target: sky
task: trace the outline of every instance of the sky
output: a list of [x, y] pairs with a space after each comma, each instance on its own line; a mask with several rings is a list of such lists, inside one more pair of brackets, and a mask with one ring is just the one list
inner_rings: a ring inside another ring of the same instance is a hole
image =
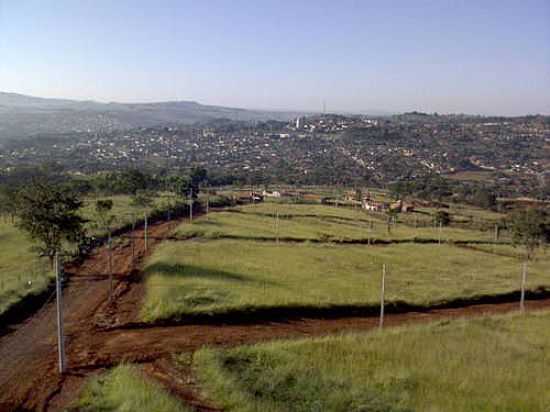
[[534, 113], [550, 114], [550, 0], [432, 0], [399, 1], [341, 0], [174, 0], [0, 0], [0, 90], [44, 97], [58, 97], [85, 100], [133, 102], [176, 100], [193, 100], [205, 104], [261, 109], [322, 111], [324, 102], [327, 111], [368, 113], [376, 111], [399, 112], [415, 110], [428, 112], [515, 115]]

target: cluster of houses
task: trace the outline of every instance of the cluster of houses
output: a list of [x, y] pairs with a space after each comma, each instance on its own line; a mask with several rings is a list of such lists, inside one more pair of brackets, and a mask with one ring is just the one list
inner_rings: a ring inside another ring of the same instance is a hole
[[368, 191], [363, 194], [357, 191], [350, 191], [345, 193], [343, 200], [328, 197], [317, 194], [300, 191], [289, 192], [274, 190], [264, 190], [260, 192], [252, 190], [241, 190], [233, 193], [232, 197], [235, 203], [256, 203], [263, 202], [265, 198], [293, 198], [303, 202], [315, 203], [359, 206], [367, 211], [382, 212], [390, 210], [400, 213], [409, 213], [415, 211], [415, 204], [408, 201], [400, 200], [393, 202], [387, 202], [376, 200]]

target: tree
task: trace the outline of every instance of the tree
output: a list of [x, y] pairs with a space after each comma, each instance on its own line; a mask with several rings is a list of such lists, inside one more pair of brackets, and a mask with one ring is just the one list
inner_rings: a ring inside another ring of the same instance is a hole
[[85, 221], [78, 213], [82, 203], [76, 194], [68, 188], [42, 181], [29, 184], [18, 193], [18, 219], [17, 226], [29, 234], [31, 238], [39, 244], [38, 248], [41, 253], [48, 255], [52, 264], [55, 253], [61, 250], [63, 241], [74, 242], [81, 240], [84, 234], [83, 225]]
[[515, 211], [510, 217], [510, 226], [514, 245], [524, 246], [526, 253], [526, 259], [531, 261], [536, 251], [536, 249], [540, 247], [542, 243], [550, 241], [550, 224], [548, 220], [548, 215], [545, 211], [538, 209], [531, 208], [529, 209]]
[[113, 201], [110, 199], [106, 199], [104, 200], [97, 200], [95, 206], [95, 210], [98, 221], [98, 223], [103, 230], [107, 231], [110, 239], [111, 233], [111, 227], [114, 222], [116, 217], [110, 213], [113, 207]]
[[207, 170], [203, 168], [194, 168], [191, 173], [190, 178], [190, 190], [192, 190], [192, 195], [194, 199], [198, 196], [201, 184], [207, 181], [208, 177]]
[[447, 226], [450, 224], [451, 220], [450, 214], [446, 211], [442, 210], [438, 210], [435, 214], [434, 216], [434, 220], [435, 224], [443, 226]]
[[170, 178], [170, 185], [172, 189], [176, 196], [182, 198], [186, 198], [190, 191], [191, 183], [190, 179], [185, 176], [174, 176]]
[[153, 202], [153, 194], [150, 192], [143, 190], [141, 190], [136, 192], [132, 198], [131, 202], [131, 206], [136, 207], [144, 208], [144, 209], [149, 207], [152, 206]]
[[17, 212], [17, 200], [16, 191], [8, 187], [1, 186], [0, 189], [0, 215], [6, 215], [10, 217], [12, 223], [14, 222], [14, 218]]
[[486, 188], [478, 188], [474, 193], [472, 197], [472, 203], [477, 206], [487, 209], [493, 209], [496, 205], [496, 201], [497, 197], [493, 192]]

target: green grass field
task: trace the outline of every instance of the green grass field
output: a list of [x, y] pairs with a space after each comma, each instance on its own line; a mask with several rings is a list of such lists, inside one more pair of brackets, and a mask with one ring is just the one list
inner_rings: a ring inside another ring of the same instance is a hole
[[141, 411], [176, 412], [187, 412], [192, 411], [158, 385], [144, 378], [138, 368], [130, 365], [121, 365], [104, 374], [90, 380], [85, 387], [76, 403], [68, 410], [85, 412], [100, 411], [106, 412]]
[[[382, 263], [387, 264], [386, 297], [388, 302], [404, 301], [413, 304], [426, 305], [459, 298], [469, 298], [487, 294], [497, 294], [518, 290], [520, 283], [520, 261], [515, 258], [448, 245], [401, 244], [386, 246], [317, 244], [295, 244], [233, 240], [166, 241], [157, 248], [145, 266], [147, 293], [141, 316], [146, 321], [183, 317], [199, 313], [222, 313], [230, 311], [249, 311], [260, 308], [289, 307], [332, 307], [336, 305], [364, 306], [378, 304]], [[543, 285], [550, 286], [550, 257], [542, 254], [529, 268], [528, 287], [533, 288]]]
[[[47, 259], [38, 259], [38, 253], [32, 250], [33, 244], [28, 236], [15, 227], [11, 222], [0, 220], [0, 247], [2, 251], [0, 255], [0, 315], [11, 306], [30, 294], [36, 294], [45, 290], [54, 277]], [[118, 216], [117, 220], [113, 223], [113, 229], [117, 228], [132, 222], [132, 217], [129, 213], [136, 213], [139, 219], [143, 219], [144, 208], [137, 208], [130, 206], [130, 196], [115, 196], [110, 198], [114, 201], [112, 213]], [[95, 235], [101, 235], [105, 234], [103, 230], [97, 228], [94, 224], [97, 219], [95, 212], [95, 199], [89, 199], [84, 202], [82, 215], [91, 221], [86, 224], [88, 230]], [[166, 198], [159, 197], [155, 204], [161, 204]]]
[[226, 350], [204, 349], [194, 355], [193, 364], [208, 397], [230, 412], [293, 412], [326, 411], [337, 412], [366, 411], [441, 411], [452, 412], [475, 411], [493, 412], [502, 411], [542, 412], [550, 410], [550, 375], [547, 371], [550, 354], [550, 312], [534, 314], [442, 322], [427, 325], [403, 327], [370, 333], [291, 341], [280, 341]]
[[[329, 240], [336, 241], [378, 239], [383, 240], [439, 240], [439, 229], [432, 227], [415, 227], [401, 223], [392, 226], [388, 234], [387, 223], [378, 216], [370, 215], [359, 209], [339, 208], [320, 205], [302, 205], [269, 203], [239, 207], [229, 211], [211, 213], [208, 218], [204, 216], [195, 220], [192, 225], [186, 223], [177, 228], [176, 235], [215, 238], [226, 236], [254, 238], [268, 238], [275, 239], [277, 235], [281, 238], [289, 238], [305, 240]], [[443, 227], [441, 233], [441, 241], [491, 241], [494, 233], [451, 227]], [[279, 222], [277, 227], [275, 215], [279, 212]]]
[[113, 230], [126, 225], [131, 224], [134, 220], [141, 221], [144, 219], [144, 213], [151, 211], [154, 206], [159, 206], [169, 201], [169, 197], [161, 194], [154, 201], [152, 207], [136, 207], [132, 205], [131, 197], [126, 195], [122, 195], [92, 198], [84, 200], [84, 204], [82, 210], [82, 216], [89, 220], [86, 226], [89, 232], [98, 235], [104, 235], [105, 230], [101, 228], [97, 227], [98, 220], [95, 205], [97, 200], [102, 200], [109, 199], [113, 200], [113, 208], [109, 214], [115, 216], [112, 226]]
[[22, 298], [30, 294], [39, 293], [45, 289], [53, 277], [53, 274], [50, 269], [48, 260], [38, 258], [38, 254], [30, 249], [32, 245], [27, 237], [10, 223], [0, 222], [0, 246], [2, 250], [0, 261], [0, 314]]

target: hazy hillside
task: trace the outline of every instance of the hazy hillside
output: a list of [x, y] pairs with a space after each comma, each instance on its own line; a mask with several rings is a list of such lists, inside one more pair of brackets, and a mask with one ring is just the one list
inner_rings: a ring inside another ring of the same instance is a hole
[[122, 129], [175, 124], [188, 124], [212, 119], [223, 118], [235, 120], [266, 120], [270, 119], [285, 120], [295, 117], [298, 113], [290, 112], [275, 112], [257, 111], [206, 105], [190, 101], [181, 101], [133, 104], [115, 103], [100, 103], [92, 101], [77, 101], [61, 99], [46, 99], [11, 93], [0, 92], [0, 140], [45, 134]]

